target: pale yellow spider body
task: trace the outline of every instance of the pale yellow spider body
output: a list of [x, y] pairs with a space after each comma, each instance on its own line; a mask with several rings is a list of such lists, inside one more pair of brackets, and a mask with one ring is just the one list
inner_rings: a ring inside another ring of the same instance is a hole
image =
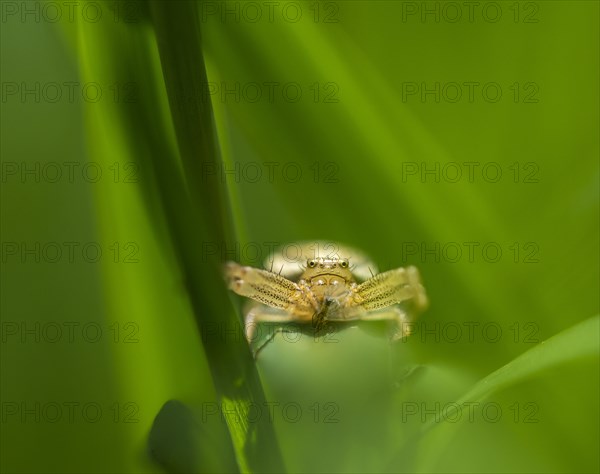
[[297, 246], [294, 258], [289, 258], [281, 250], [268, 257], [265, 266], [269, 270], [240, 265], [234, 262], [228, 262], [225, 267], [225, 276], [231, 290], [254, 301], [247, 308], [245, 319], [245, 334], [250, 343], [254, 338], [257, 324], [262, 322], [281, 323], [296, 322], [302, 324], [310, 323], [318, 330], [329, 322], [340, 322], [358, 320], [392, 320], [395, 324], [393, 339], [399, 339], [410, 334], [411, 321], [428, 306], [426, 293], [421, 283], [418, 270], [414, 267], [400, 268], [377, 274], [377, 269], [364, 255], [354, 249], [333, 243], [317, 242], [293, 244]]

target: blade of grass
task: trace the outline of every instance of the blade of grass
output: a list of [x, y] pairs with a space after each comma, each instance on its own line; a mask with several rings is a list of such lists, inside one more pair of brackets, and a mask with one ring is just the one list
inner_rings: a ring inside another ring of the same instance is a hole
[[[283, 472], [284, 468], [272, 424], [264, 417], [251, 421], [247, 419], [247, 407], [252, 404], [264, 407], [265, 397], [253, 359], [244, 338], [242, 325], [222, 280], [220, 255], [206, 255], [202, 244], [206, 242], [221, 243], [233, 236], [224, 191], [218, 181], [206, 182], [202, 179], [202, 167], [206, 164], [216, 164], [219, 158], [210, 102], [202, 100], [206, 83], [195, 2], [156, 2], [148, 4], [156, 31], [152, 31], [149, 23], [123, 24], [81, 25], [81, 58], [84, 75], [91, 79], [115, 74], [137, 86], [135, 101], [90, 109], [92, 120], [103, 120], [99, 128], [110, 132], [101, 143], [111, 142], [110, 148], [121, 147], [140, 164], [142, 190], [150, 219], [156, 226], [155, 231], [168, 239], [162, 244], [171, 248], [183, 276], [219, 401], [226, 417], [231, 439], [223, 439], [224, 443], [233, 443], [239, 469], [245, 472]], [[239, 337], [215, 337], [214, 328], [235, 330]], [[104, 223], [112, 226], [109, 210]], [[157, 68], [157, 59], [164, 73], [164, 79]], [[169, 104], [165, 107], [165, 88]], [[111, 159], [107, 153], [99, 159]]]
[[[552, 337], [529, 350], [478, 382], [464, 395], [455, 402], [445, 413], [442, 423], [433, 419], [423, 426], [421, 433], [409, 447], [420, 450], [417, 464], [420, 472], [435, 472], [435, 463], [448, 444], [460, 424], [451, 422], [453, 416], [458, 409], [466, 403], [481, 402], [492, 394], [525, 380], [529, 377], [549, 368], [593, 356], [598, 357], [600, 350], [599, 340], [600, 316], [594, 316]], [[405, 445], [389, 466], [399, 465], [407, 447]]]
[[[224, 345], [221, 338], [210, 337], [210, 328], [225, 326], [242, 330], [241, 325], [223, 285], [213, 285], [209, 290], [205, 284], [207, 278], [220, 280], [221, 262], [218, 255], [205, 255], [200, 252], [202, 242], [223, 243], [232, 235], [225, 192], [217, 179], [205, 180], [203, 173], [206, 166], [216, 166], [219, 161], [214, 124], [202, 51], [197, 8], [197, 2], [187, 1], [174, 2], [154, 1], [150, 4], [172, 117], [189, 192], [190, 204], [197, 212], [194, 220], [182, 219], [175, 224], [179, 227], [174, 233], [180, 244], [175, 247], [185, 249], [181, 262], [189, 284], [190, 296], [205, 343], [205, 349], [238, 459], [241, 471], [283, 472], [283, 461], [280, 455], [273, 427], [265, 417], [253, 422], [247, 418], [247, 406], [255, 403], [261, 406], [266, 402], [256, 369], [244, 339], [238, 338]], [[171, 202], [173, 215], [180, 215], [177, 210], [183, 201]]]

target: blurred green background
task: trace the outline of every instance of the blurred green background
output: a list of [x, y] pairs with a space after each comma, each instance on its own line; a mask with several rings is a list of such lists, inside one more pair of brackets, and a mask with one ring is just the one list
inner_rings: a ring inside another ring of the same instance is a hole
[[[6, 2], [2, 2], [1, 49], [2, 114], [1, 451], [1, 472], [139, 472], [285, 469], [292, 472], [599, 472], [598, 324], [599, 264], [599, 190], [598, 1], [485, 2], [469, 6], [460, 2], [341, 1], [331, 2], [73, 2]], [[253, 363], [241, 335], [241, 300], [226, 295], [217, 264], [227, 258], [260, 267], [270, 245], [313, 239], [344, 242], [367, 252], [382, 271], [411, 263], [420, 269], [431, 303], [410, 339], [390, 346], [380, 325], [363, 323], [323, 339], [302, 336], [297, 343], [278, 335]], [[242, 387], [258, 405], [259, 428], [244, 438], [245, 422], [229, 424], [217, 412], [231, 401], [229, 389]], [[190, 412], [166, 412], [148, 449], [149, 432], [162, 406], [172, 398], [183, 402]], [[447, 411], [460, 401], [473, 403], [456, 418]], [[498, 377], [477, 383], [510, 362]]]

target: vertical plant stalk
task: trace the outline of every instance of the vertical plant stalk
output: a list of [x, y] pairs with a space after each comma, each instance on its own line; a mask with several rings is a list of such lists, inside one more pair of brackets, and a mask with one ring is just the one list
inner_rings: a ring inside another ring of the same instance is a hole
[[189, 295], [202, 338], [217, 393], [226, 418], [240, 470], [254, 472], [281, 472], [285, 470], [272, 423], [264, 416], [254, 421], [247, 418], [248, 408], [252, 403], [264, 407], [266, 400], [252, 356], [243, 337], [221, 339], [210, 334], [210, 330], [216, 328], [234, 328], [243, 335], [243, 328], [224, 285], [213, 282], [207, 285], [207, 280], [221, 281], [221, 262], [218, 255], [202, 255], [203, 242], [210, 242], [225, 245], [232, 235], [225, 190], [217, 178], [206, 179], [202, 171], [208, 166], [219, 167], [220, 160], [203, 56], [197, 8], [197, 2], [185, 0], [173, 2], [151, 0], [150, 6], [170, 109], [184, 172], [183, 183], [178, 178], [178, 171], [159, 158], [154, 163], [175, 246], [188, 285]]

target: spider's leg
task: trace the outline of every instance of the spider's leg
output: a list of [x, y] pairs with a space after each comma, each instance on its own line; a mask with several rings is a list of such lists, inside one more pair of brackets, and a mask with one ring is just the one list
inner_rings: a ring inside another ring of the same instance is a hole
[[257, 330], [258, 324], [267, 322], [268, 323], [288, 323], [294, 321], [295, 319], [293, 315], [284, 311], [276, 310], [260, 305], [249, 310], [245, 317], [245, 333], [247, 341], [251, 343], [254, 341], [257, 335]]
[[271, 331], [266, 339], [260, 343], [257, 348], [252, 350], [254, 358], [257, 358], [260, 351], [268, 344], [274, 339], [277, 334], [294, 332], [294, 330], [284, 327], [278, 327], [273, 331]]
[[[245, 332], [247, 340], [252, 349], [254, 358], [257, 358], [258, 354], [267, 344], [271, 342], [278, 333], [289, 332], [294, 331], [284, 327], [278, 327], [268, 332], [264, 341], [257, 332], [258, 325], [261, 323], [277, 323], [286, 324], [296, 320], [295, 315], [267, 307], [263, 305], [259, 305], [250, 309], [247, 313], [245, 320]], [[253, 344], [257, 344], [257, 348], [253, 348]]]
[[395, 331], [391, 338], [394, 341], [405, 338], [411, 334], [413, 325], [409, 316], [403, 309], [396, 305], [397, 306], [388, 307], [381, 310], [371, 312], [367, 312], [361, 315], [360, 320], [363, 321], [392, 321], [395, 325]]
[[348, 306], [359, 306], [368, 311], [375, 311], [390, 307], [406, 301], [413, 305], [416, 312], [422, 312], [427, 306], [427, 297], [424, 288], [421, 283], [419, 273], [415, 266], [406, 268], [400, 268], [392, 270], [376, 275], [355, 287], [352, 291], [352, 296], [349, 302]]
[[408, 280], [410, 284], [415, 290], [414, 306], [417, 311], [421, 312], [427, 309], [429, 303], [427, 295], [423, 285], [422, 285], [420, 276], [419, 272], [417, 268], [413, 266], [409, 266], [406, 270], [407, 272]]
[[247, 266], [243, 266], [233, 262], [228, 262], [225, 266], [224, 272], [226, 280], [230, 289], [236, 293], [273, 308], [283, 310], [287, 310], [292, 306], [296, 305], [298, 301], [303, 296], [300, 287], [295, 283], [277, 274], [268, 271]]

